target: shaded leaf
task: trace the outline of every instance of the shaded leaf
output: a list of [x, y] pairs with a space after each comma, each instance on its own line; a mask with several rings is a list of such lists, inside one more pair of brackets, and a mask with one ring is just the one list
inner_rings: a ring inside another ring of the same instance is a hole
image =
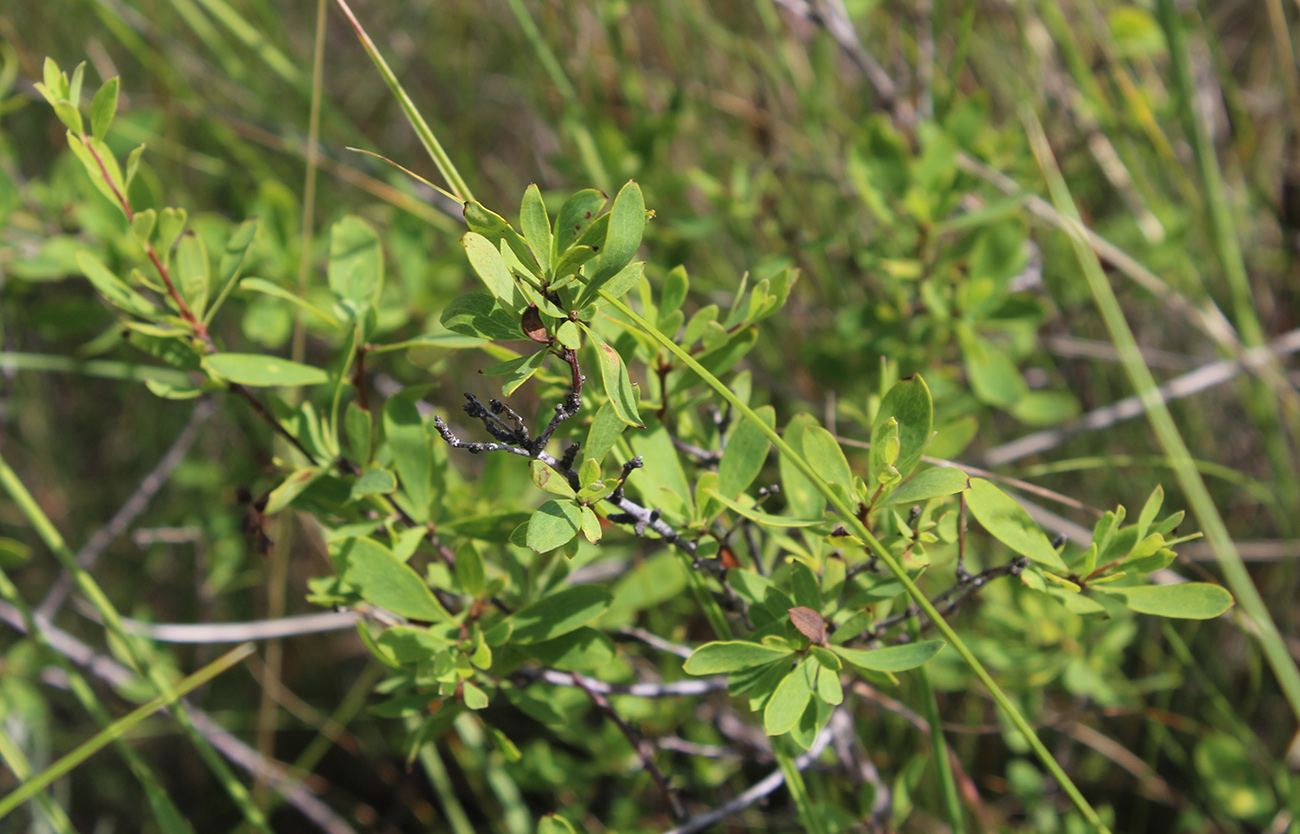
[[830, 649], [846, 662], [861, 669], [883, 672], [895, 672], [904, 671], [919, 667], [934, 657], [946, 644], [941, 640], [931, 640], [868, 651], [834, 646]]
[[599, 617], [610, 606], [611, 598], [607, 591], [592, 585], [580, 585], [567, 588], [535, 602], [516, 613], [508, 620], [514, 627], [512, 642], [522, 645], [551, 640], [574, 630]]
[[392, 551], [372, 539], [364, 538], [348, 538], [331, 546], [336, 571], [344, 581], [355, 587], [365, 600], [401, 616], [423, 621], [450, 622], [451, 617], [433, 595], [429, 588], [414, 570], [395, 556]]
[[528, 547], [538, 553], [547, 552], [565, 544], [575, 537], [581, 528], [581, 514], [579, 506], [571, 501], [549, 500], [535, 511], [529, 521], [526, 540]]

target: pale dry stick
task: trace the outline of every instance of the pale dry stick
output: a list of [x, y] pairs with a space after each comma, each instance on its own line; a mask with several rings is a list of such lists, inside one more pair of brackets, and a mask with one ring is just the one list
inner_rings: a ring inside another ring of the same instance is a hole
[[[682, 825], [663, 833], [666, 834], [691, 834], [705, 829], [717, 822], [741, 811], [774, 792], [784, 784], [785, 778], [783, 772], [778, 768], [732, 800], [708, 812], [693, 817]], [[818, 758], [830, 743], [834, 733], [829, 725], [818, 734], [810, 749], [795, 758], [793, 764], [796, 770], [803, 771]]]
[[574, 674], [550, 670], [523, 670], [522, 675], [526, 678], [533, 678], [554, 685], [571, 687], [580, 685], [587, 690], [604, 695], [613, 694], [649, 698], [688, 696], [696, 696], [725, 690], [729, 683], [725, 676], [660, 683], [612, 684], [591, 677], [578, 675], [576, 682]]
[[[1146, 410], [1140, 395], [1133, 395], [1110, 405], [1092, 411], [1067, 425], [1034, 433], [989, 450], [984, 456], [984, 464], [990, 467], [1001, 466], [1054, 448], [1070, 438], [1082, 432], [1099, 430], [1142, 415]], [[1295, 329], [1272, 341], [1269, 345], [1252, 348], [1243, 352], [1241, 360], [1227, 359], [1210, 363], [1159, 386], [1154, 393], [1164, 402], [1180, 399], [1231, 380], [1243, 371], [1262, 367], [1283, 356], [1300, 351], [1300, 329]]]
[[[297, 781], [286, 765], [263, 757], [204, 712], [181, 698], [194, 726], [220, 754], [255, 777], [264, 776], [274, 789], [307, 818], [328, 834], [356, 834], [351, 826], [330, 807]], [[50, 647], [102, 680], [118, 688], [139, 686], [139, 678], [128, 669], [111, 658], [96, 652], [89, 646], [45, 620], [37, 617], [36, 624]], [[0, 619], [20, 633], [26, 634], [26, 625], [20, 612], [8, 603], [0, 601]]]
[[208, 645], [277, 639], [303, 635], [354, 629], [358, 621], [365, 617], [359, 612], [349, 611], [317, 613], [254, 621], [210, 624], [153, 623], [123, 617], [124, 631], [158, 642]]
[[[123, 534], [143, 511], [164, 485], [198, 438], [200, 430], [215, 412], [215, 403], [206, 397], [195, 406], [188, 421], [165, 454], [113, 516], [89, 538], [76, 555], [76, 560], [83, 568], [90, 569], [110, 544]], [[60, 575], [36, 610], [36, 617], [53, 620], [69, 593], [74, 580], [65, 570]]]

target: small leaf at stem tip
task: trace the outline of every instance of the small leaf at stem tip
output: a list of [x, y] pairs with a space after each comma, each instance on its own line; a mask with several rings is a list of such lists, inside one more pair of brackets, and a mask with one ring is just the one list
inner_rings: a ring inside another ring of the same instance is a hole
[[826, 639], [826, 627], [824, 618], [818, 612], [806, 607], [798, 606], [788, 610], [789, 617], [795, 628], [815, 644], [823, 644]]

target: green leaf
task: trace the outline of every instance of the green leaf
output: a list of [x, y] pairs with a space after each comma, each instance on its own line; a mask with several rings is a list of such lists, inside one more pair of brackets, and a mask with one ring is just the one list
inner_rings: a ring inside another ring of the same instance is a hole
[[370, 412], [361, 408], [355, 400], [349, 403], [345, 413], [345, 428], [352, 451], [354, 460], [364, 466], [370, 459], [372, 443], [372, 422]]
[[593, 305], [598, 306], [604, 302], [600, 295], [601, 290], [618, 299], [624, 295], [640, 282], [644, 274], [645, 262], [637, 261], [627, 265], [617, 273], [606, 281], [599, 285], [589, 284], [582, 292], [574, 305], [577, 310]]
[[581, 524], [583, 536], [590, 542], [594, 544], [599, 542], [603, 535], [599, 516], [596, 513], [590, 506], [584, 505], [581, 508], [582, 519]]
[[581, 528], [581, 514], [579, 506], [571, 501], [549, 500], [536, 510], [529, 520], [526, 541], [528, 547], [538, 553], [547, 552], [565, 544], [575, 537]]
[[1007, 494], [987, 480], [975, 478], [970, 480], [970, 488], [967, 493], [967, 504], [973, 515], [992, 536], [1018, 553], [1045, 566], [1066, 573], [1067, 568], [1045, 535], [1023, 507]]
[[91, 112], [92, 134], [94, 138], [102, 140], [105, 136], [110, 126], [116, 112], [120, 80], [114, 76], [104, 83], [96, 93], [92, 101]]
[[397, 558], [392, 551], [372, 539], [364, 538], [347, 538], [330, 546], [336, 571], [344, 581], [355, 587], [365, 600], [401, 616], [415, 620], [437, 622], [451, 622], [451, 617], [434, 596], [427, 585], [412, 568]]
[[521, 313], [526, 305], [526, 301], [515, 285], [515, 281], [497, 247], [490, 240], [475, 232], [467, 232], [461, 240], [473, 269], [500, 304], [503, 309], [517, 315]]
[[[824, 498], [809, 479], [801, 473], [786, 455], [779, 455], [778, 460], [782, 491], [789, 513], [794, 516], [808, 518], [821, 516], [826, 503]], [[790, 420], [783, 435], [783, 440], [796, 450], [802, 449], [802, 436], [806, 427], [817, 424], [815, 418], [807, 414], [798, 414]]]
[[[729, 498], [735, 498], [747, 489], [759, 475], [766, 461], [770, 443], [755, 423], [749, 420], [741, 420], [731, 434], [719, 464], [717, 492]], [[775, 413], [772, 406], [764, 406], [755, 411], [770, 429], [775, 426]]]
[[957, 331], [967, 372], [972, 389], [983, 402], [1000, 407], [1012, 407], [1026, 392], [1026, 386], [1018, 370], [1006, 354], [966, 326], [958, 326]]
[[225, 244], [218, 266], [218, 274], [221, 290], [205, 317], [205, 321], [210, 321], [225, 299], [241, 274], [249, 253], [256, 240], [260, 227], [260, 222], [255, 218], [246, 221], [237, 227]]
[[920, 374], [898, 381], [883, 398], [876, 417], [875, 426], [879, 425], [892, 416], [897, 420], [900, 449], [898, 457], [894, 465], [902, 477], [906, 478], [918, 463], [932, 432], [933, 410], [931, 394]]
[[188, 215], [184, 208], [166, 207], [159, 214], [158, 229], [158, 250], [165, 259], [169, 258], [170, 253], [184, 231], [187, 223]]
[[489, 699], [486, 693], [476, 685], [469, 681], [464, 681], [462, 687], [463, 698], [465, 706], [472, 710], [479, 710], [487, 707], [489, 703]]
[[877, 420], [871, 438], [871, 446], [868, 457], [868, 494], [872, 494], [880, 486], [891, 487], [901, 479], [901, 474], [893, 465], [900, 452], [900, 441], [898, 435], [898, 425], [896, 419], [892, 416], [884, 420]]
[[818, 425], [809, 425], [803, 432], [802, 447], [807, 463], [829, 483], [841, 486], [848, 496], [852, 494], [852, 473], [842, 448], [830, 432]]
[[806, 564], [796, 561], [791, 566], [791, 589], [797, 606], [801, 606], [810, 609], [815, 613], [820, 612], [822, 605], [822, 601], [820, 587], [816, 576]]
[[646, 221], [646, 214], [643, 196], [639, 185], [631, 179], [619, 192], [610, 211], [608, 228], [598, 262], [587, 284], [587, 292], [593, 296], [597, 290], [630, 263], [640, 245]]
[[616, 654], [613, 642], [606, 634], [594, 628], [583, 626], [557, 638], [528, 645], [525, 652], [548, 667], [562, 671], [577, 672], [588, 672], [602, 669], [615, 659]]
[[845, 661], [858, 668], [870, 671], [885, 672], [900, 672], [919, 667], [934, 657], [946, 644], [941, 640], [930, 640], [870, 651], [850, 649], [839, 646], [832, 646], [831, 650]]
[[782, 658], [790, 656], [793, 652], [787, 649], [779, 649], [753, 642], [743, 641], [723, 641], [708, 643], [696, 649], [687, 660], [683, 668], [688, 673], [694, 675], [708, 675], [732, 672], [766, 665]]
[[265, 279], [250, 277], [239, 282], [240, 289], [256, 292], [285, 300], [301, 308], [337, 329], [342, 329], [343, 325], [335, 316], [311, 304], [293, 292]]
[[111, 303], [125, 311], [146, 318], [154, 317], [159, 312], [154, 304], [131, 288], [111, 272], [94, 256], [84, 251], [77, 253], [77, 261], [83, 273], [91, 282], [99, 293]]
[[434, 463], [430, 436], [416, 404], [423, 394], [422, 389], [408, 388], [388, 399], [384, 406], [382, 416], [384, 431], [401, 483], [402, 488], [410, 503], [408, 511], [416, 522], [424, 523], [430, 520], [430, 506], [433, 498], [432, 489]]
[[617, 442], [628, 426], [618, 416], [612, 403], [606, 402], [598, 410], [589, 430], [583, 452], [587, 458], [600, 463]]
[[475, 599], [481, 599], [485, 592], [486, 584], [484, 565], [482, 557], [475, 546], [471, 542], [466, 542], [455, 552], [455, 572], [458, 580], [464, 592]]
[[[539, 263], [528, 244], [520, 234], [502, 218], [471, 199], [465, 203], [463, 215], [470, 230], [485, 237], [488, 241], [501, 245], [513, 254], [513, 258], [521, 269], [538, 279], [542, 277]], [[502, 254], [500, 247], [497, 253]]]
[[678, 453], [666, 428], [651, 418], [646, 431], [633, 433], [630, 437], [630, 442], [635, 454], [643, 457], [643, 467], [635, 472], [629, 480], [647, 500], [651, 506], [663, 506], [666, 498], [673, 508], [682, 507], [684, 515], [689, 515], [692, 496]]
[[204, 367], [214, 374], [238, 384], [257, 387], [280, 386], [302, 386], [322, 384], [329, 381], [329, 374], [324, 370], [281, 358], [256, 354], [218, 353], [204, 357], [202, 361]]
[[1153, 491], [1145, 504], [1137, 522], [1137, 529], [1135, 538], [1140, 541], [1146, 538], [1147, 532], [1159, 512], [1163, 502], [1164, 495], [1162, 486], [1158, 485]]
[[[689, 290], [689, 277], [684, 266], [680, 265], [669, 271], [665, 280], [659, 303], [659, 312], [661, 319], [679, 310]], [[676, 334], [667, 333], [671, 336]]]
[[386, 469], [374, 468], [366, 471], [353, 483], [350, 493], [350, 499], [355, 500], [364, 496], [388, 494], [397, 490], [397, 480], [393, 473]]
[[586, 189], [575, 193], [563, 204], [556, 218], [553, 242], [553, 261], [557, 262], [583, 235], [599, 215], [608, 200], [606, 195], [594, 189]]
[[552, 237], [549, 218], [540, 191], [535, 183], [528, 186], [523, 197], [520, 214], [520, 223], [524, 236], [536, 258], [544, 274], [550, 272], [552, 245]]
[[500, 341], [521, 340], [525, 338], [518, 319], [502, 308], [492, 296], [480, 293], [472, 293], [455, 298], [446, 308], [439, 319], [448, 330], [459, 334]]
[[363, 308], [375, 302], [381, 290], [384, 272], [384, 257], [378, 236], [371, 226], [359, 217], [349, 215], [334, 224], [331, 230], [328, 275], [330, 289], [341, 299], [350, 301], [358, 308]]
[[952, 467], [934, 467], [923, 471], [902, 484], [879, 505], [884, 506], [903, 504], [916, 504], [932, 498], [944, 496], [960, 492], [968, 488], [971, 480], [964, 472]]
[[564, 347], [575, 350], [581, 348], [581, 332], [579, 328], [573, 321], [565, 320], [559, 326], [556, 330], [555, 337]]
[[511, 642], [521, 645], [532, 644], [554, 639], [577, 629], [600, 616], [610, 606], [611, 596], [606, 590], [593, 585], [571, 586], [537, 601], [517, 612], [508, 620], [514, 627]]
[[202, 318], [207, 303], [210, 284], [210, 265], [207, 251], [202, 238], [191, 232], [182, 236], [177, 251], [177, 269], [180, 291], [196, 317]]
[[487, 375], [506, 375], [507, 379], [503, 383], [502, 391], [505, 396], [510, 396], [535, 373], [539, 370], [549, 354], [546, 349], [542, 349], [532, 354], [515, 358], [491, 367], [482, 372]]
[[618, 352], [600, 338], [592, 330], [587, 329], [597, 353], [602, 382], [615, 414], [622, 422], [631, 427], [644, 428], [638, 410], [638, 396], [630, 381], [626, 366]]
[[531, 460], [530, 465], [530, 473], [534, 485], [548, 492], [567, 498], [573, 498], [576, 494], [566, 478], [540, 460]]
[[778, 736], [790, 731], [799, 721], [812, 698], [813, 684], [812, 678], [816, 669], [815, 661], [811, 658], [804, 658], [779, 684], [768, 701], [764, 711], [764, 730], [770, 736]]
[[1208, 583], [1184, 583], [1173, 585], [1152, 585], [1121, 587], [1090, 585], [1094, 592], [1118, 599], [1127, 607], [1137, 612], [1172, 618], [1193, 619], [1210, 619], [1223, 615], [1233, 604], [1233, 597], [1224, 587]]

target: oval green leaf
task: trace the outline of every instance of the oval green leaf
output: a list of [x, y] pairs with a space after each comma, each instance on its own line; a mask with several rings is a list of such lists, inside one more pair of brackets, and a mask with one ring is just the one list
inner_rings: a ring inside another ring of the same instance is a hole
[[850, 649], [832, 645], [831, 650], [845, 661], [861, 669], [882, 672], [899, 672], [919, 667], [934, 657], [946, 644], [941, 640], [930, 640], [870, 651]]
[[818, 425], [810, 425], [803, 431], [802, 444], [804, 455], [809, 465], [823, 477], [828, 483], [840, 485], [846, 492], [852, 490], [852, 473], [842, 448], [830, 432]]
[[1065, 573], [1068, 569], [1047, 538], [1025, 509], [1007, 494], [986, 479], [971, 479], [967, 497], [968, 507], [980, 523], [992, 536], [1018, 553], [1045, 566]]
[[921, 472], [894, 491], [880, 506], [903, 504], [914, 504], [933, 498], [957, 493], [969, 488], [970, 478], [963, 471], [950, 467], [935, 467]]
[[600, 616], [609, 607], [612, 597], [604, 589], [591, 585], [581, 585], [567, 588], [533, 603], [514, 614], [508, 621], [513, 625], [512, 642], [520, 645], [538, 643], [559, 637], [583, 626]]
[[581, 528], [581, 516], [580, 507], [572, 501], [549, 500], [534, 512], [529, 521], [526, 538], [527, 546], [536, 552], [543, 553], [564, 545], [577, 535]]
[[1222, 615], [1235, 603], [1230, 593], [1222, 587], [1208, 583], [1184, 583], [1175, 585], [1152, 585], [1118, 588], [1113, 587], [1095, 588], [1096, 592], [1119, 599], [1127, 607], [1140, 613], [1172, 618], [1193, 619], [1210, 619]]
[[255, 354], [219, 353], [204, 357], [203, 364], [209, 371], [234, 383], [256, 387], [310, 385], [322, 384], [329, 381], [329, 376], [324, 370], [277, 357]]
[[792, 651], [779, 649], [757, 643], [742, 641], [709, 642], [695, 650], [687, 660], [684, 666], [685, 671], [693, 675], [721, 674], [765, 665], [790, 655]]
[[332, 555], [336, 571], [345, 582], [356, 587], [361, 596], [369, 602], [401, 616], [420, 621], [451, 622], [451, 617], [434, 596], [425, 582], [413, 569], [403, 562], [390, 550], [374, 540], [365, 538], [348, 538], [334, 545]]
[[811, 677], [814, 673], [815, 663], [811, 658], [806, 658], [787, 675], [777, 686], [765, 708], [764, 715], [764, 730], [770, 736], [777, 736], [790, 731], [801, 718], [811, 699], [813, 689]]
[[374, 303], [382, 287], [384, 266], [383, 253], [378, 236], [372, 227], [359, 217], [350, 214], [334, 224], [331, 230], [328, 275], [330, 289], [341, 299], [349, 300], [359, 307]]

